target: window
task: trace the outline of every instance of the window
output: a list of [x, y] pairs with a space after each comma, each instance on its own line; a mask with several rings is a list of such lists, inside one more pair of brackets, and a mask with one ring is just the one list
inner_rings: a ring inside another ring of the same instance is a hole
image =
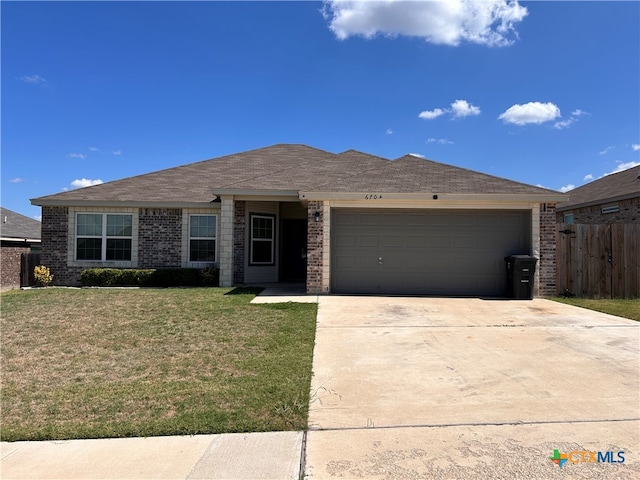
[[132, 245], [132, 214], [110, 214], [78, 213], [76, 219], [76, 259], [94, 261], [131, 261]]
[[274, 250], [275, 228], [274, 230], [275, 217], [266, 215], [251, 215], [250, 265], [272, 265], [275, 263], [274, 258]]
[[563, 223], [568, 224], [573, 224], [574, 222], [574, 214], [572, 213], [566, 213], [568, 214], [564, 214]]
[[189, 229], [189, 260], [192, 262], [216, 262], [216, 224], [217, 219], [215, 215], [191, 215]]

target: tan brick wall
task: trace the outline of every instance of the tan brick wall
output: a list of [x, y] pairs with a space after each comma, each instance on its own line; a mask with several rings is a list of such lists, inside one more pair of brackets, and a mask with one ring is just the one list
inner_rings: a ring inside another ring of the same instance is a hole
[[233, 278], [234, 284], [244, 284], [245, 250], [246, 240], [246, 201], [236, 201], [235, 204], [234, 219], [233, 250], [233, 269], [234, 267]]
[[[307, 279], [306, 283], [307, 293], [323, 293], [323, 283], [324, 257], [323, 253], [324, 225], [325, 215], [323, 201], [309, 201], [307, 210], [308, 214], [307, 249]], [[321, 212], [320, 221], [316, 223], [315, 218], [315, 212]]]
[[540, 249], [539, 253], [540, 257], [538, 265], [538, 275], [539, 281], [538, 296], [552, 296], [557, 294], [556, 277], [556, 205], [551, 203], [540, 205], [540, 218], [539, 222], [540, 228]]
[[[588, 207], [573, 209], [561, 212], [557, 212], [557, 223], [564, 223], [564, 214], [569, 213], [574, 213], [574, 223], [581, 224], [597, 224], [620, 223], [640, 223], [640, 197], [635, 198], [606, 203]], [[612, 213], [602, 213], [602, 208], [608, 206], [614, 205], [619, 205], [619, 211]]]
[[182, 263], [182, 210], [166, 208], [140, 208], [138, 216], [138, 268], [153, 268], [180, 267]]

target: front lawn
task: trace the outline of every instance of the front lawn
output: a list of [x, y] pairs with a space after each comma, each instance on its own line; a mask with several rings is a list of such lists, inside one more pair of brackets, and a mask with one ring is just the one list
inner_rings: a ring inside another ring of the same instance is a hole
[[77, 289], [48, 288], [5, 293], [1, 295], [2, 372], [1, 409], [2, 420], [1, 439], [5, 441], [217, 433], [228, 432], [298, 430], [306, 427], [316, 315], [316, 304], [293, 304], [249, 305], [256, 291], [224, 288], [164, 289]]
[[589, 309], [630, 319], [640, 321], [640, 299], [595, 299], [555, 297], [549, 299], [559, 302]]

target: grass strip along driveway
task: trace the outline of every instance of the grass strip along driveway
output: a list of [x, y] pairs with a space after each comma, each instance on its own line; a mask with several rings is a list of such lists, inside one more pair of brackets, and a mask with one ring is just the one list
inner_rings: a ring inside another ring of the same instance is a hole
[[640, 321], [640, 299], [589, 299], [573, 297], [569, 298], [562, 297], [550, 298], [550, 299], [558, 302], [618, 316], [638, 321]]
[[313, 304], [287, 304], [249, 305], [257, 290], [216, 288], [186, 289], [72, 289], [49, 288], [2, 293], [2, 380], [1, 403], [3, 441], [193, 434], [254, 431], [300, 430], [306, 428], [317, 305]]

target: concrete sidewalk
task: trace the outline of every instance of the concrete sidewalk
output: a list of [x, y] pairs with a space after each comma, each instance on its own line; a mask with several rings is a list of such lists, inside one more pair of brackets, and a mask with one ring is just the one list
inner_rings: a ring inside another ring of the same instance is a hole
[[0, 476], [3, 480], [54, 479], [154, 479], [286, 479], [297, 480], [300, 476], [301, 455], [303, 440], [303, 432], [268, 432], [209, 435], [57, 441], [29, 442], [1, 442], [0, 449], [2, 458]]
[[296, 284], [276, 283], [274, 284], [265, 284], [259, 285], [265, 289], [259, 293], [250, 303], [256, 304], [275, 303], [286, 303], [290, 302], [297, 303], [318, 303], [319, 295], [306, 294], [306, 286], [303, 284]]

